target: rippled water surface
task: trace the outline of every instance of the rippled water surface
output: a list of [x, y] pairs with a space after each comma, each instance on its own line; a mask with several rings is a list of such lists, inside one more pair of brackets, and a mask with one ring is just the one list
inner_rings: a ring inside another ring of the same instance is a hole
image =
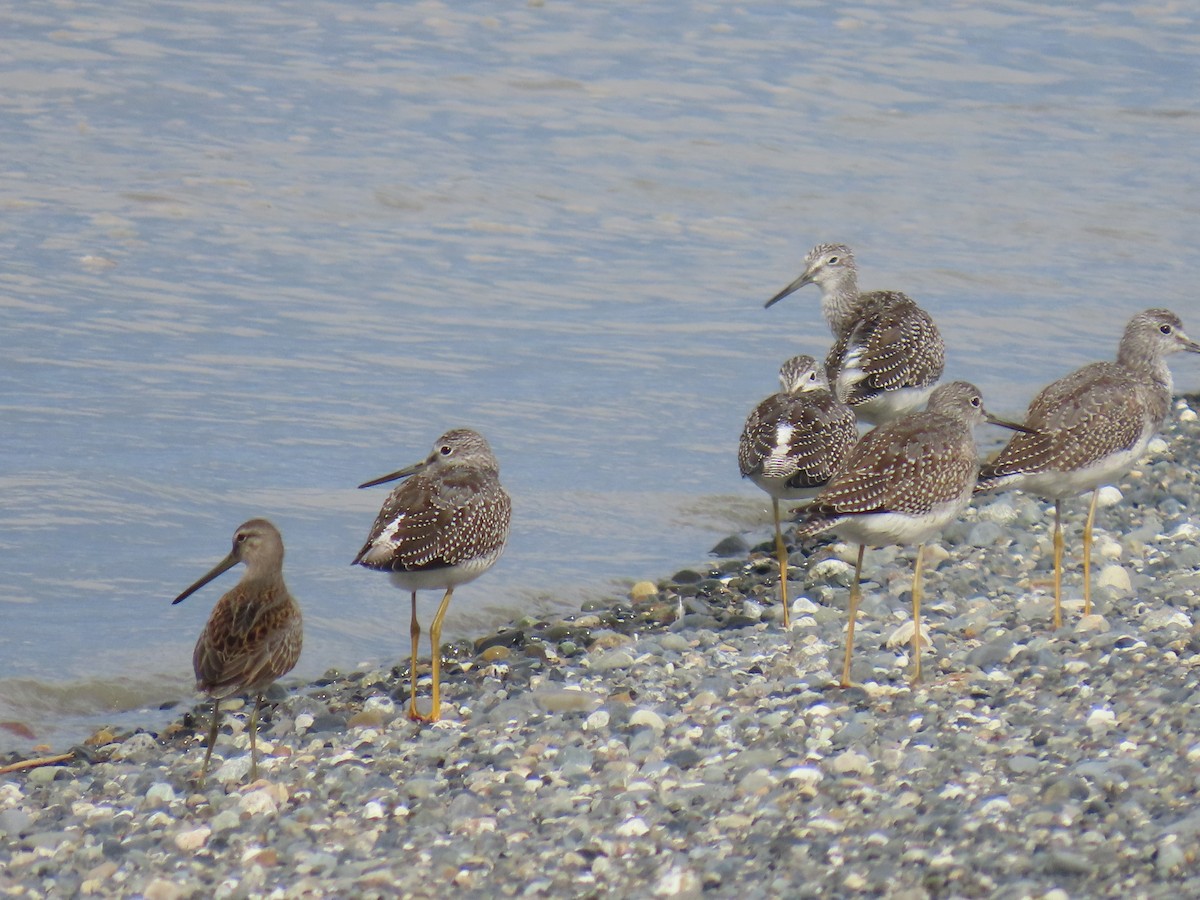
[[[490, 574], [456, 593], [446, 637], [477, 635], [523, 612], [555, 613], [700, 561], [726, 533], [767, 534], [770, 505], [736, 474], [735, 443], [747, 411], [775, 387], [778, 362], [797, 351], [822, 354], [829, 340], [812, 287], [765, 312], [761, 303], [797, 274], [804, 251], [820, 240], [845, 240], [857, 250], [863, 287], [905, 289], [935, 315], [949, 344], [948, 374], [977, 381], [995, 412], [1018, 415], [1037, 386], [1084, 362], [1110, 356], [1127, 316], [1149, 305], [1170, 305], [1200, 332], [1197, 169], [1200, 21], [1186, 4], [1103, 5], [1090, 10], [1022, 3], [637, 4], [294, 3], [8, 4], [0, 44], [0, 416], [0, 723], [0, 749], [76, 741], [102, 722], [157, 722], [159, 704], [191, 698], [191, 645], [233, 571], [177, 608], [168, 601], [223, 556], [239, 522], [264, 514], [284, 532], [287, 580], [306, 611], [306, 645], [296, 678], [401, 656], [407, 647], [406, 598], [382, 576], [349, 565], [387, 491], [353, 486], [422, 457], [441, 430], [467, 424], [491, 440], [516, 507], [510, 549]], [[1178, 360], [1177, 387], [1200, 388], [1200, 364]]]

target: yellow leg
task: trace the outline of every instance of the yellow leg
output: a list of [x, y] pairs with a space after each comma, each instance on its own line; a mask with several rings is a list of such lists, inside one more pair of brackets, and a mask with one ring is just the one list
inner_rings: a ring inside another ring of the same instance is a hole
[[1083, 571], [1084, 593], [1084, 615], [1091, 615], [1090, 576], [1091, 550], [1094, 518], [1097, 505], [1099, 487], [1093, 490], [1083, 533]]
[[1061, 595], [1063, 550], [1063, 537], [1061, 523], [1061, 501], [1056, 499], [1055, 504], [1054, 557], [1054, 593], [1055, 597], [1054, 628], [1062, 628]]
[[250, 743], [252, 763], [251, 762], [250, 781], [257, 781], [258, 775], [256, 736], [259, 714], [263, 698], [262, 694], [258, 694], [252, 712], [250, 722]]
[[423, 721], [418, 709], [416, 700], [418, 671], [418, 644], [421, 631], [417, 616], [417, 594], [414, 590], [411, 594], [411, 618], [410, 627], [411, 649], [410, 686], [410, 702], [407, 715], [410, 720], [417, 721]]
[[912, 640], [912, 648], [914, 664], [912, 679], [913, 684], [919, 682], [921, 678], [921, 628], [920, 611], [922, 596], [922, 585], [923, 557], [925, 545], [921, 543], [918, 547], [914, 570], [914, 579], [912, 589], [913, 622], [914, 630]]
[[843, 688], [851, 687], [850, 674], [855, 624], [860, 598], [860, 581], [865, 545], [860, 544], [858, 552], [854, 576], [849, 600], [848, 625], [841, 684]]
[[220, 718], [220, 699], [214, 699], [214, 704], [213, 713], [209, 728], [207, 745], [199, 781], [199, 785], [203, 787], [207, 774], [213, 749], [218, 733]]
[[772, 497], [777, 557], [780, 569], [780, 600], [783, 612], [783, 626], [785, 630], [790, 630], [790, 614], [787, 584], [788, 568], [788, 556], [781, 529], [779, 501]]
[[425, 721], [432, 722], [440, 720], [440, 638], [443, 620], [447, 611], [453, 592], [453, 587], [449, 587], [444, 595], [436, 613], [430, 628], [432, 663], [432, 708], [429, 716]]

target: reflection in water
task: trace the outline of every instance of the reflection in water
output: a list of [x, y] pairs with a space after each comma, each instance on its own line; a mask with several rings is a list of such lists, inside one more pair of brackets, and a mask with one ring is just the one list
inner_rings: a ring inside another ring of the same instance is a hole
[[[12, 16], [0, 69], [2, 246], [0, 445], [0, 721], [26, 721], [40, 738], [66, 744], [122, 710], [190, 698], [190, 647], [219, 591], [184, 610], [169, 608], [171, 593], [239, 521], [266, 514], [285, 532], [289, 584], [305, 608], [308, 631], [297, 677], [400, 655], [406, 635], [403, 592], [353, 575], [349, 562], [375, 510], [354, 484], [416, 456], [444, 429], [467, 425], [488, 434], [515, 502], [511, 546], [486, 581], [463, 588], [447, 621], [447, 638], [477, 633], [517, 614], [554, 614], [699, 561], [730, 530], [768, 533], [768, 507], [735, 473], [736, 438], [749, 407], [773, 386], [779, 361], [800, 352], [823, 356], [828, 339], [815, 299], [763, 312], [762, 303], [817, 241], [845, 240], [857, 249], [864, 289], [901, 285], [936, 318], [948, 346], [947, 376], [979, 383], [995, 411], [1018, 413], [1037, 387], [1085, 361], [1109, 356], [1129, 313], [1156, 303], [1185, 308], [1197, 257], [1191, 187], [1196, 50], [1177, 36], [1195, 31], [1195, 13], [1167, 8], [1039, 9], [1024, 4], [806, 7], [611, 4], [583, 10], [530, 3], [486, 15], [424, 5], [311, 4], [302, 18], [286, 5], [132, 7], [82, 2], [63, 20], [51, 6]], [[1195, 389], [1200, 373], [1182, 367], [1178, 387]], [[0, 750], [25, 743], [0, 730]]]

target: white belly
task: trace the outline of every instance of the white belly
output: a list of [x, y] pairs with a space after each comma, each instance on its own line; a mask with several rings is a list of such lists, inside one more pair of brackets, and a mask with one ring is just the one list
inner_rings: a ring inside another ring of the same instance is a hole
[[492, 555], [471, 560], [448, 567], [410, 571], [394, 571], [389, 574], [392, 583], [403, 589], [411, 592], [429, 589], [449, 589], [476, 579], [490, 568], [500, 556], [500, 550]]
[[869, 546], [878, 547], [894, 544], [911, 545], [924, 543], [934, 537], [959, 516], [969, 503], [969, 497], [939, 505], [927, 515], [918, 518], [897, 513], [876, 513], [851, 516], [834, 527], [833, 531], [845, 540]]

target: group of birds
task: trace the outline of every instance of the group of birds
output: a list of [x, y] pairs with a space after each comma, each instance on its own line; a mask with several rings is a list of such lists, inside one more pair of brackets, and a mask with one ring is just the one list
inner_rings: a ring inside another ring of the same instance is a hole
[[[1061, 501], [1091, 490], [1093, 495], [1084, 532], [1085, 613], [1090, 611], [1089, 551], [1097, 488], [1123, 473], [1141, 454], [1168, 414], [1173, 383], [1163, 358], [1176, 351], [1200, 352], [1173, 312], [1149, 309], [1130, 319], [1115, 362], [1095, 362], [1050, 385], [1035, 397], [1022, 424], [996, 419], [985, 410], [979, 389], [961, 380], [938, 386], [944, 367], [944, 342], [931, 317], [903, 292], [859, 292], [854, 255], [844, 244], [821, 244], [809, 251], [802, 274], [765, 304], [769, 307], [807, 284], [817, 284], [834, 343], [823, 365], [808, 355], [791, 358], [780, 368], [781, 391], [763, 400], [750, 414], [740, 439], [739, 469], [772, 497], [784, 626], [789, 626], [788, 552], [782, 529], [780, 500], [806, 500], [793, 537], [800, 541], [829, 530], [858, 545], [841, 682], [848, 686], [865, 547], [897, 544], [917, 546], [912, 592], [914, 680], [919, 678], [921, 578], [925, 544], [962, 513], [975, 493], [1017, 486], [1055, 501], [1055, 625], [1061, 625]], [[358, 487], [403, 480], [388, 496], [353, 563], [390, 573], [395, 584], [412, 594], [409, 719], [430, 723], [440, 718], [440, 641], [442, 624], [455, 588], [488, 571], [503, 551], [510, 527], [511, 501], [500, 483], [498, 463], [486, 440], [473, 430], [455, 429], [442, 434], [426, 459]], [[241, 580], [217, 602], [194, 648], [193, 663], [198, 687], [214, 704], [200, 780], [205, 780], [219, 728], [221, 700], [246, 693], [256, 698], [249, 724], [252, 780], [257, 777], [256, 724], [266, 689], [296, 665], [302, 645], [302, 613], [283, 582], [283, 538], [271, 522], [256, 517], [237, 528], [229, 555], [172, 601], [176, 604], [240, 562], [247, 566]], [[431, 625], [432, 708], [423, 715], [417, 705], [418, 622], [417, 591], [436, 588], [445, 591]], [[986, 421], [1017, 432], [998, 456], [980, 466], [972, 429]], [[858, 421], [877, 425], [860, 437]]]
[[[455, 587], [477, 578], [495, 563], [506, 545], [511, 517], [511, 499], [500, 483], [498, 462], [486, 440], [474, 430], [456, 428], [441, 435], [426, 459], [358, 486], [364, 488], [404, 479], [388, 496], [353, 564], [390, 573], [394, 583], [411, 593], [411, 656], [409, 719], [428, 723], [440, 719], [440, 650], [442, 625]], [[230, 554], [172, 601], [177, 604], [239, 562], [247, 567], [240, 581], [217, 602], [196, 644], [192, 660], [198, 689], [211, 697], [214, 704], [200, 780], [205, 780], [219, 729], [221, 700], [246, 693], [256, 698], [249, 724], [252, 781], [257, 778], [257, 720], [266, 689], [295, 666], [302, 646], [302, 613], [284, 583], [282, 568], [284, 549], [279, 530], [261, 517], [242, 524], [235, 533]], [[434, 588], [445, 590], [431, 625], [432, 705], [429, 715], [420, 713], [416, 699], [419, 626], [417, 615], [417, 591]]]
[[[772, 497], [784, 625], [789, 625], [788, 552], [781, 527], [780, 500], [804, 500], [793, 537], [800, 541], [829, 530], [859, 546], [848, 606], [848, 629], [840, 684], [848, 687], [865, 546], [917, 545], [911, 596], [913, 681], [920, 679], [922, 572], [925, 544], [963, 512], [975, 494], [1015, 487], [1054, 501], [1054, 625], [1062, 626], [1062, 500], [1093, 492], [1083, 535], [1084, 614], [1091, 613], [1090, 550], [1098, 489], [1124, 473], [1140, 458], [1168, 415], [1173, 383], [1164, 358], [1178, 351], [1200, 352], [1200, 345], [1188, 338], [1177, 315], [1166, 309], [1146, 309], [1129, 319], [1114, 362], [1094, 362], [1047, 386], [1033, 399], [1021, 424], [999, 419], [986, 412], [979, 389], [964, 380], [937, 386], [944, 369], [944, 342], [932, 318], [905, 294], [891, 291], [859, 292], [854, 254], [843, 244], [819, 244], [808, 253], [802, 275], [765, 303], [767, 308], [808, 284], [820, 286], [822, 311], [835, 339], [823, 366], [807, 355], [788, 359], [780, 369], [781, 391], [763, 400], [749, 415], [739, 445], [739, 470]], [[1017, 432], [994, 458], [980, 464], [973, 429], [985, 421]], [[857, 420], [877, 426], [859, 438]]]

